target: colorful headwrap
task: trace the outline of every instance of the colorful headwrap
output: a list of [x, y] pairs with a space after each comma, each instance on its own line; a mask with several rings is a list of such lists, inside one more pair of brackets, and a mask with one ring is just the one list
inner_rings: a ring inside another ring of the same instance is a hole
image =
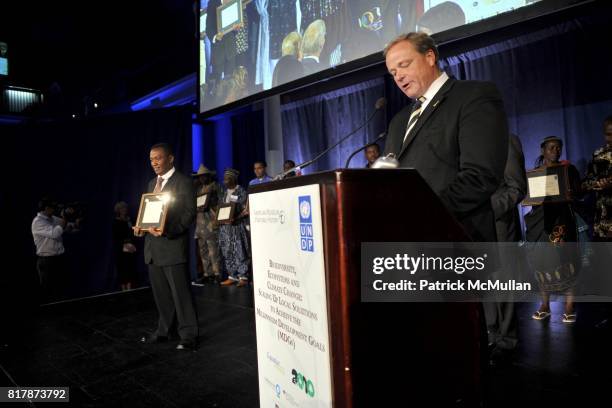
[[232, 168], [226, 168], [224, 172], [224, 176], [228, 176], [232, 177], [237, 180], [239, 175], [239, 171]]

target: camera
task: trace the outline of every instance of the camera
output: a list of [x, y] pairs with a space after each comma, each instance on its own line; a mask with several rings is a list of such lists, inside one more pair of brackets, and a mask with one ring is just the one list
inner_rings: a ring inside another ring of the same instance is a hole
[[69, 223], [80, 223], [84, 219], [86, 211], [86, 205], [81, 202], [72, 202], [68, 203], [62, 204], [57, 204], [56, 213], [59, 216], [65, 219]]

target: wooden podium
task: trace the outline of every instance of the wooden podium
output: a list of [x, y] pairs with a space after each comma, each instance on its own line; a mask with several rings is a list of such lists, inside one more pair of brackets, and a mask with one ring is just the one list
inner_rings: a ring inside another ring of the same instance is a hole
[[[304, 315], [287, 316], [272, 303], [265, 303], [262, 298], [270, 287], [262, 284], [270, 277], [284, 281], [292, 266], [283, 267], [273, 264], [272, 257], [291, 259], [285, 244], [293, 249], [293, 233], [302, 246], [295, 257], [307, 256], [310, 243], [301, 217], [299, 229], [287, 226], [305, 214], [301, 188], [307, 186], [319, 192], [326, 308], [328, 329], [331, 400], [334, 407], [375, 407], [443, 406], [476, 406], [480, 400], [487, 341], [481, 305], [473, 303], [362, 303], [360, 295], [360, 255], [362, 242], [445, 242], [470, 241], [463, 229], [449, 213], [415, 169], [341, 169], [266, 183], [249, 188], [253, 256], [256, 318], [260, 319], [268, 309], [267, 321], [257, 320], [258, 353], [261, 403], [273, 401], [278, 408], [293, 406], [327, 406], [323, 403], [299, 405], [294, 399], [312, 393], [315, 400], [322, 384], [307, 383], [310, 374], [288, 365], [274, 353], [293, 352], [290, 344], [283, 344], [289, 326], [307, 325]], [[310, 270], [297, 270], [293, 276], [305, 276], [315, 270], [315, 266]], [[270, 274], [268, 263], [282, 269]], [[271, 286], [272, 292], [282, 286], [275, 281]], [[302, 344], [298, 327], [295, 343]], [[295, 359], [310, 360], [296, 354]], [[287, 383], [278, 382], [285, 378]]]

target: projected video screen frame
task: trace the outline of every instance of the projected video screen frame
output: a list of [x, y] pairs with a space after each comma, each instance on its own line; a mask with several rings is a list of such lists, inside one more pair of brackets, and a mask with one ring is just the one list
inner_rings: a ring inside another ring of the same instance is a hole
[[[268, 18], [270, 23], [283, 24], [281, 29], [271, 28], [267, 34], [269, 47], [267, 54], [260, 48], [242, 50], [214, 41], [215, 30], [210, 29], [211, 18], [207, 8], [220, 6], [223, 0], [200, 0], [200, 59], [198, 101], [200, 117], [205, 118], [279, 93], [283, 93], [372, 65], [378, 65], [384, 61], [381, 52], [387, 42], [404, 32], [422, 30], [431, 33], [439, 43], [485, 32], [520, 22], [567, 6], [585, 2], [585, 0], [562, 0], [547, 2], [539, 0], [453, 1], [430, 0], [299, 0], [298, 6], [318, 4], [301, 15], [301, 21], [293, 22], [291, 14], [287, 19], [287, 8], [281, 9], [283, 4], [289, 8], [296, 6], [296, 0], [268, 0]], [[307, 33], [310, 25], [321, 19], [326, 24], [325, 45], [318, 61], [306, 53], [305, 40], [299, 47], [301, 54], [298, 65], [295, 59], [283, 62], [284, 72], [290, 75], [277, 75], [281, 59], [286, 56], [284, 42], [294, 29], [304, 38], [314, 39], [322, 31], [315, 28]], [[258, 24], [252, 20], [258, 19], [257, 4], [256, 0], [240, 0], [244, 17], [241, 28], [223, 36], [223, 40], [252, 47], [261, 45], [261, 40], [249, 39], [250, 30]], [[399, 24], [386, 31], [384, 22], [386, 10], [379, 6], [382, 1], [386, 4], [398, 3], [398, 14], [405, 10], [411, 10]], [[345, 37], [355, 43], [332, 40], [338, 37], [334, 16], [342, 11], [345, 21], [350, 21], [351, 33]], [[443, 11], [455, 16], [453, 22], [434, 18]], [[475, 4], [488, 5], [490, 17], [483, 19], [483, 9], [473, 9]], [[456, 6], [464, 6], [457, 18]], [[299, 76], [292, 74], [303, 69]], [[323, 16], [323, 8], [330, 14]], [[421, 9], [410, 9], [420, 4]], [[247, 61], [243, 66], [236, 61]], [[223, 62], [216, 65], [215, 60]]]
[[8, 47], [7, 43], [3, 42], [0, 41], [0, 76], [8, 76], [8, 72], [9, 68], [8, 63]]
[[0, 76], [8, 76], [8, 59], [6, 58], [0, 57]]

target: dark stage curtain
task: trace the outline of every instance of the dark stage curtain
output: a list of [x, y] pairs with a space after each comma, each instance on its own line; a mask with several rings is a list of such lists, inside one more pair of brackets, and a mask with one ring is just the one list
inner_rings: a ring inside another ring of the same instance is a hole
[[[258, 160], [265, 160], [264, 127], [264, 118], [262, 110], [248, 111], [232, 116], [231, 120], [232, 126], [232, 153], [233, 167], [240, 172], [239, 183], [245, 187], [247, 187], [250, 180], [255, 177], [253, 169], [254, 162]], [[223, 175], [220, 175], [219, 180], [223, 182]]]
[[[149, 163], [149, 147], [155, 143], [163, 141], [174, 145], [177, 169], [188, 175], [191, 171], [191, 112], [182, 108], [140, 112], [72, 121], [6, 126], [1, 128], [6, 154], [11, 155], [3, 189], [10, 194], [3, 194], [2, 207], [9, 224], [4, 227], [11, 235], [12, 254], [17, 257], [18, 265], [2, 272], [19, 278], [13, 283], [25, 285], [25, 292], [34, 293], [37, 277], [34, 267], [35, 253], [31, 232], [31, 223], [37, 212], [37, 204], [42, 195], [50, 195], [61, 203], [82, 202], [87, 212], [81, 233], [63, 236], [69, 268], [69, 278], [64, 295], [71, 298], [97, 294], [119, 290], [112, 253], [111, 230], [114, 203], [125, 200], [129, 205], [132, 221], [136, 218], [141, 195], [144, 191], [147, 183], [154, 175]], [[139, 249], [139, 284], [148, 284], [140, 242]]]
[[607, 16], [589, 16], [562, 23], [534, 32], [458, 55], [446, 59], [447, 71], [460, 79], [488, 80], [495, 82], [503, 94], [508, 115], [510, 131], [516, 133], [523, 143], [527, 168], [532, 168], [539, 153], [540, 140], [549, 135], [557, 135], [565, 140], [563, 158], [570, 160], [583, 174], [593, 151], [603, 144], [603, 119], [612, 113], [612, 71], [608, 68], [612, 63], [612, 55], [605, 51], [608, 47], [612, 32]]
[[[284, 145], [284, 158], [293, 160], [298, 164], [314, 157], [320, 152], [335, 143], [365, 122], [368, 117], [374, 112], [376, 100], [384, 94], [384, 80], [380, 78], [296, 102], [289, 103], [282, 107], [282, 114]], [[386, 119], [383, 111], [377, 113], [370, 123], [337, 147], [333, 149], [302, 173], [310, 173], [344, 166], [345, 161], [352, 152], [360, 146], [375, 138], [385, 127]], [[351, 163], [351, 167], [365, 167], [365, 160], [363, 154], [355, 157]]]

